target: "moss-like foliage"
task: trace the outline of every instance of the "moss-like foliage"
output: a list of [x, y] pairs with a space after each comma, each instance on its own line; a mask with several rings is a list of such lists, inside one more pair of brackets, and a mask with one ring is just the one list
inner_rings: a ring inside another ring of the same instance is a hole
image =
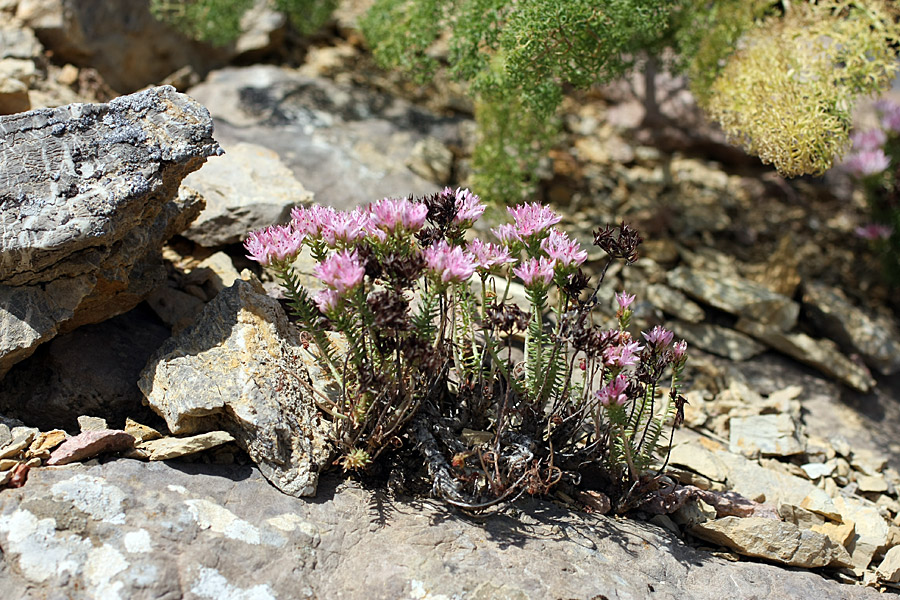
[[828, 0], [815, 4], [798, 4], [782, 17], [769, 17], [747, 31], [739, 40], [740, 49], [730, 56], [706, 93], [702, 89], [698, 95], [713, 118], [719, 122], [731, 139], [776, 168], [784, 175], [821, 174], [848, 148], [852, 106], [859, 97], [877, 93], [888, 85], [896, 70], [896, 47], [900, 34], [896, 11], [879, 0]]

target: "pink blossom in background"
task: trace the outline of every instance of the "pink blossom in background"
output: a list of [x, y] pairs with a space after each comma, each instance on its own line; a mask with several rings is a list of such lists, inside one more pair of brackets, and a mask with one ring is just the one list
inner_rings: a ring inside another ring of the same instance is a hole
[[356, 251], [345, 250], [340, 252], [333, 253], [314, 268], [314, 274], [326, 285], [342, 295], [356, 287], [364, 280], [365, 269], [360, 262]]
[[397, 232], [401, 230], [409, 232], [418, 231], [424, 224], [428, 210], [426, 204], [419, 202], [414, 202], [404, 198], [400, 199], [387, 198], [374, 202], [369, 207], [369, 212], [376, 227], [389, 233]]
[[453, 220], [453, 224], [469, 227], [482, 216], [486, 208], [486, 206], [480, 202], [480, 198], [467, 189], [463, 189], [457, 188], [454, 193], [448, 186], [442, 193], [451, 196], [455, 196], [455, 205], [457, 213]]
[[620, 345], [608, 347], [603, 352], [603, 361], [606, 366], [611, 367], [624, 367], [636, 364], [638, 357], [635, 355], [644, 348], [637, 341]]
[[881, 119], [883, 127], [895, 133], [900, 133], [900, 104], [890, 100], [882, 100], [876, 103], [876, 107], [881, 113]]
[[499, 244], [486, 243], [476, 237], [468, 243], [467, 249], [472, 255], [479, 268], [484, 269], [491, 269], [492, 267], [510, 263], [515, 261], [507, 247]]
[[439, 277], [443, 283], [458, 283], [468, 280], [474, 272], [476, 267], [475, 260], [471, 253], [466, 252], [459, 246], [451, 246], [443, 240], [425, 249], [423, 253], [427, 269]]
[[881, 173], [887, 169], [890, 164], [890, 160], [886, 155], [883, 150], [879, 148], [874, 150], [862, 151], [852, 154], [844, 161], [844, 168], [854, 176], [861, 177]]
[[673, 347], [673, 355], [676, 362], [681, 361], [685, 356], [687, 348], [687, 343], [684, 339], [680, 341], [675, 343]]
[[633, 303], [635, 299], [635, 295], [630, 295], [623, 291], [620, 293], [615, 295], [615, 298], [619, 306], [622, 311], [628, 310], [629, 306]]
[[327, 314], [335, 310], [338, 304], [341, 295], [335, 290], [326, 288], [318, 292], [313, 299], [320, 312]]
[[627, 397], [626, 393], [627, 387], [627, 377], [623, 374], [619, 374], [610, 382], [605, 386], [595, 392], [595, 396], [602, 406], [607, 407], [613, 404], [620, 406], [624, 406], [627, 401]]
[[541, 243], [541, 249], [548, 254], [549, 258], [555, 260], [564, 267], [577, 266], [582, 264], [587, 258], [587, 252], [581, 248], [579, 242], [570, 239], [567, 234], [555, 228], [550, 230], [549, 234]]
[[882, 129], [871, 129], [864, 131], [856, 131], [851, 136], [852, 146], [855, 151], [869, 151], [878, 149], [883, 147], [888, 138]]
[[244, 247], [249, 253], [248, 258], [256, 261], [266, 267], [273, 262], [292, 261], [301, 250], [306, 234], [295, 229], [290, 225], [275, 225], [262, 230], [251, 232], [244, 243]]
[[548, 228], [560, 222], [561, 217], [551, 209], [538, 203], [532, 203], [519, 205], [514, 208], [507, 208], [508, 212], [514, 218], [516, 230], [521, 239], [529, 238], [534, 235], [542, 233]]
[[669, 331], [661, 326], [657, 325], [649, 332], [642, 332], [643, 337], [651, 344], [658, 347], [665, 347], [671, 344], [674, 336], [673, 332]]
[[893, 228], [886, 225], [876, 224], [872, 223], [855, 229], [855, 233], [858, 237], [869, 240], [888, 239], [893, 233]]
[[537, 259], [534, 258], [523, 261], [519, 266], [513, 269], [513, 273], [522, 279], [525, 287], [535, 287], [533, 286], [547, 287], [552, 282], [555, 270], [555, 261], [545, 257], [541, 257]]

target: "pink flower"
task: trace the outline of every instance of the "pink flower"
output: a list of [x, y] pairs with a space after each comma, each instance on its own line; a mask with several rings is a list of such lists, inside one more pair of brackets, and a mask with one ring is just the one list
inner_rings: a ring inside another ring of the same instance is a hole
[[876, 103], [876, 108], [882, 113], [881, 118], [883, 127], [895, 133], [900, 133], [900, 104], [889, 100], [882, 100]]
[[315, 275], [327, 285], [341, 295], [354, 288], [362, 282], [366, 270], [359, 261], [356, 251], [345, 250], [340, 252], [333, 253], [314, 268]]
[[492, 233], [497, 237], [500, 242], [508, 246], [512, 246], [523, 241], [519, 235], [515, 226], [509, 223], [500, 225], [496, 228], [492, 229]]
[[881, 173], [889, 167], [890, 160], [881, 148], [872, 150], [861, 151], [851, 155], [844, 161], [844, 168], [853, 175], [857, 177], [864, 177]]
[[296, 207], [291, 210], [292, 223], [295, 229], [306, 234], [311, 238], [318, 238], [327, 224], [330, 224], [336, 213], [335, 208], [318, 205], [313, 205], [307, 208], [301, 207]]
[[357, 210], [351, 213], [334, 211], [323, 225], [321, 229], [321, 237], [329, 247], [334, 248], [341, 244], [351, 244], [364, 238], [367, 234], [366, 223]]
[[442, 194], [449, 196], [455, 196], [455, 205], [457, 213], [452, 222], [463, 227], [471, 227], [473, 223], [479, 219], [487, 207], [480, 202], [480, 198], [466, 189], [457, 188], [455, 192], [448, 187], [443, 190]]
[[517, 207], [507, 209], [509, 213], [514, 219], [517, 233], [522, 240], [529, 238], [534, 235], [539, 234], [560, 221], [561, 217], [549, 208], [537, 203], [532, 203], [515, 206]]
[[679, 362], [683, 360], [685, 356], [687, 348], [687, 343], [685, 340], [681, 340], [673, 345], [673, 355], [675, 362]]
[[619, 374], [614, 379], [601, 389], [595, 392], [595, 396], [602, 406], [609, 407], [611, 403], [620, 406], [624, 406], [628, 399], [626, 393], [628, 383], [625, 374]]
[[674, 333], [658, 325], [649, 332], [642, 332], [643, 337], [652, 345], [658, 347], [667, 347], [672, 342]]
[[451, 247], [447, 242], [443, 240], [425, 249], [423, 253], [427, 269], [437, 276], [444, 283], [458, 283], [468, 280], [474, 272], [476, 265], [474, 257], [470, 253], [464, 252], [462, 248], [458, 246]]
[[554, 228], [550, 230], [548, 237], [542, 240], [541, 245], [541, 249], [552, 259], [557, 261], [557, 263], [563, 267], [568, 267], [581, 265], [587, 259], [587, 252], [581, 249], [579, 242], [570, 239], [567, 234]]
[[334, 311], [337, 307], [341, 296], [336, 290], [326, 288], [319, 291], [314, 298], [314, 302], [322, 313], [327, 315], [329, 313]]
[[886, 133], [881, 129], [871, 129], [864, 131], [856, 131], [851, 135], [852, 145], [853, 149], [859, 151], [870, 151], [882, 148], [886, 141]]
[[477, 238], [468, 243], [467, 248], [472, 255], [478, 267], [485, 270], [489, 270], [493, 267], [514, 262], [509, 250], [506, 246], [490, 243], [486, 243]]
[[640, 352], [643, 348], [638, 342], [631, 342], [620, 345], [608, 347], [603, 352], [603, 361], [606, 366], [611, 367], [624, 367], [636, 364], [637, 360], [636, 353]]
[[293, 261], [302, 248], [302, 244], [306, 234], [296, 230], [290, 225], [275, 225], [268, 228], [250, 233], [244, 244], [245, 249], [250, 253], [248, 257], [266, 267], [273, 262]]
[[855, 230], [856, 235], [861, 238], [869, 240], [884, 239], [888, 239], [893, 233], [893, 228], [886, 225], [876, 224], [872, 223], [862, 227], [857, 227]]
[[635, 299], [635, 295], [630, 295], [623, 291], [620, 294], [616, 294], [615, 297], [621, 311], [628, 310], [629, 306], [632, 304]]
[[555, 270], [555, 261], [544, 257], [536, 258], [525, 260], [517, 267], [513, 269], [513, 273], [522, 279], [525, 287], [547, 287], [552, 282]]
[[374, 225], [387, 233], [394, 233], [399, 231], [414, 232], [419, 230], [423, 225], [427, 216], [428, 210], [426, 205], [420, 202], [414, 202], [407, 199], [396, 199], [386, 198], [370, 204], [369, 210]]

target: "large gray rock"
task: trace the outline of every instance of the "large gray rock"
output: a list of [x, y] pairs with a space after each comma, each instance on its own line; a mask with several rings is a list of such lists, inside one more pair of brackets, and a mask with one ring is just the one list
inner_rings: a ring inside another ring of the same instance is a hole
[[839, 289], [815, 282], [804, 282], [803, 301], [813, 320], [829, 338], [861, 354], [870, 365], [885, 375], [890, 375], [900, 370], [900, 340], [895, 323], [884, 317], [877, 317], [853, 305]]
[[286, 493], [299, 496], [315, 494], [319, 471], [328, 464], [330, 453], [312, 395], [312, 386], [306, 366], [312, 359], [302, 347], [298, 331], [289, 321], [277, 301], [265, 295], [261, 284], [253, 278], [252, 282], [238, 280], [208, 304], [192, 326], [163, 345], [144, 370], [138, 384], [151, 407], [162, 416], [173, 434], [189, 434], [220, 429], [231, 433], [274, 485]]
[[766, 347], [746, 335], [725, 327], [710, 323], [691, 323], [680, 321], [673, 321], [666, 324], [667, 328], [673, 331], [677, 338], [682, 338], [688, 342], [690, 346], [736, 361], [746, 360], [765, 351]]
[[199, 216], [182, 235], [205, 247], [214, 247], [243, 241], [249, 231], [288, 221], [290, 217], [290, 209], [294, 206], [311, 202], [313, 197], [279, 159], [277, 153], [255, 144], [240, 143], [226, 146], [226, 155], [185, 178], [185, 185], [196, 190], [205, 199], [205, 207]]
[[388, 196], [424, 195], [439, 190], [438, 185], [415, 174], [406, 166], [417, 143], [429, 137], [449, 146], [461, 146], [460, 119], [435, 115], [404, 100], [351, 84], [301, 75], [297, 71], [268, 65], [257, 65], [249, 67], [222, 69], [209, 74], [207, 80], [189, 90], [190, 95], [210, 108], [216, 123], [217, 138], [227, 147], [239, 141], [253, 143], [274, 150], [305, 188], [313, 192], [318, 203], [345, 209]]
[[548, 502], [523, 500], [512, 509], [485, 519], [471, 519], [430, 501], [404, 502], [354, 484], [324, 477], [319, 499], [307, 501], [280, 494], [252, 468], [117, 460], [101, 465], [32, 470], [25, 488], [0, 491], [0, 598], [54, 597], [147, 600], [162, 598], [226, 598], [241, 599], [336, 598], [372, 600], [406, 598], [524, 599], [529, 598], [609, 598], [711, 600], [754, 597], [760, 600], [824, 598], [864, 599], [881, 597], [875, 590], [839, 584], [816, 573], [751, 562], [734, 563], [689, 546], [655, 525], [570, 512]]
[[212, 122], [205, 108], [170, 87], [159, 87], [101, 104], [76, 104], [0, 118], [0, 239], [0, 375], [59, 332], [69, 331], [83, 324], [98, 322], [131, 309], [164, 280], [165, 272], [158, 255], [163, 242], [184, 229], [203, 207], [197, 196], [175, 197], [182, 178], [221, 151], [212, 137]]

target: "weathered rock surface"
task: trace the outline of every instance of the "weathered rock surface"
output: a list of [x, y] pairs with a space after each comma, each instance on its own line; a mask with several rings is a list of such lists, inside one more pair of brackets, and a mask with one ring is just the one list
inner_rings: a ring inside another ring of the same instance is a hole
[[223, 431], [214, 431], [181, 438], [171, 437], [166, 437], [139, 443], [137, 449], [151, 461], [168, 460], [204, 451], [234, 440], [232, 435]]
[[239, 143], [225, 146], [226, 154], [185, 178], [184, 184], [196, 190], [204, 199], [205, 207], [198, 217], [182, 235], [204, 247], [214, 247], [243, 241], [249, 231], [288, 221], [292, 206], [309, 203], [313, 197], [279, 159], [276, 153], [256, 144]]
[[682, 292], [661, 284], [651, 284], [647, 286], [646, 297], [654, 306], [682, 321], [690, 323], [699, 323], [706, 317], [705, 313], [701, 307], [687, 298]]
[[782, 413], [750, 416], [746, 417], [734, 417], [730, 419], [730, 451], [752, 458], [760, 456], [788, 456], [802, 453], [805, 449], [805, 441], [798, 430], [796, 422], [790, 415]]
[[873, 388], [876, 382], [868, 371], [862, 366], [851, 361], [837, 347], [835, 343], [827, 339], [815, 339], [803, 333], [786, 333], [777, 328], [749, 320], [741, 319], [735, 324], [738, 330], [751, 336], [773, 348], [836, 379], [858, 391], [867, 392]]
[[165, 274], [158, 257], [162, 242], [185, 228], [201, 209], [199, 202], [175, 198], [180, 181], [221, 149], [212, 138], [212, 122], [206, 109], [170, 87], [160, 87], [98, 105], [80, 104], [0, 117], [1, 161], [5, 167], [0, 173], [0, 335], [0, 376], [54, 335], [125, 312], [161, 283]]
[[667, 328], [673, 331], [677, 337], [685, 340], [691, 345], [710, 353], [737, 361], [746, 360], [763, 352], [767, 348], [748, 336], [725, 327], [709, 323], [687, 323], [680, 321], [674, 321], [666, 324]]
[[674, 536], [648, 524], [569, 512], [549, 503], [525, 500], [507, 513], [484, 519], [468, 519], [430, 501], [401, 502], [348, 482], [325, 478], [316, 501], [304, 501], [273, 490], [254, 468], [115, 461], [92, 467], [79, 466], [33, 470], [25, 488], [0, 491], [0, 597], [17, 598], [66, 591], [73, 600], [96, 597], [147, 600], [158, 598], [339, 598], [372, 600], [402, 598], [660, 598], [714, 600], [723, 598], [796, 599], [841, 597], [850, 600], [881, 597], [875, 590], [838, 584], [812, 572], [785, 570], [772, 565], [748, 562], [732, 563], [685, 545]]
[[261, 286], [254, 278], [251, 282], [239, 280], [209, 303], [192, 326], [164, 344], [143, 372], [138, 384], [151, 407], [162, 416], [173, 434], [191, 434], [220, 429], [229, 432], [259, 466], [265, 476], [277, 487], [286, 493], [299, 496], [315, 494], [319, 470], [326, 464], [329, 454], [313, 400], [305, 364], [311, 358], [301, 346], [298, 332], [290, 323], [277, 301], [265, 295]]
[[846, 550], [825, 535], [802, 529], [791, 523], [756, 517], [727, 517], [720, 519], [699, 523], [690, 528], [693, 534], [708, 541], [726, 546], [741, 554], [778, 561], [792, 566], [810, 568], [829, 566], [849, 566], [850, 557]]
[[900, 343], [895, 324], [885, 318], [878, 318], [853, 305], [840, 290], [815, 282], [805, 282], [804, 287], [803, 303], [813, 319], [824, 333], [831, 339], [861, 354], [867, 362], [883, 374], [890, 375], [900, 370]]
[[768, 324], [779, 331], [789, 331], [796, 323], [800, 306], [785, 296], [780, 295], [757, 283], [735, 277], [726, 277], [685, 267], [679, 267], [668, 273], [668, 283], [700, 301], [729, 313], [762, 323]]
[[439, 190], [438, 185], [415, 174], [406, 167], [416, 143], [430, 137], [448, 146], [461, 146], [459, 118], [442, 117], [397, 98], [362, 87], [326, 79], [304, 76], [295, 71], [266, 65], [223, 69], [210, 73], [207, 80], [189, 90], [190, 95], [209, 108], [216, 122], [217, 139], [226, 146], [243, 141], [263, 146], [275, 151], [304, 187], [315, 194], [316, 202], [344, 210], [388, 196], [424, 195]]
[[124, 431], [107, 429], [86, 431], [67, 440], [54, 451], [46, 462], [46, 466], [60, 466], [74, 462], [86, 460], [102, 454], [130, 450], [134, 445], [135, 439]]

